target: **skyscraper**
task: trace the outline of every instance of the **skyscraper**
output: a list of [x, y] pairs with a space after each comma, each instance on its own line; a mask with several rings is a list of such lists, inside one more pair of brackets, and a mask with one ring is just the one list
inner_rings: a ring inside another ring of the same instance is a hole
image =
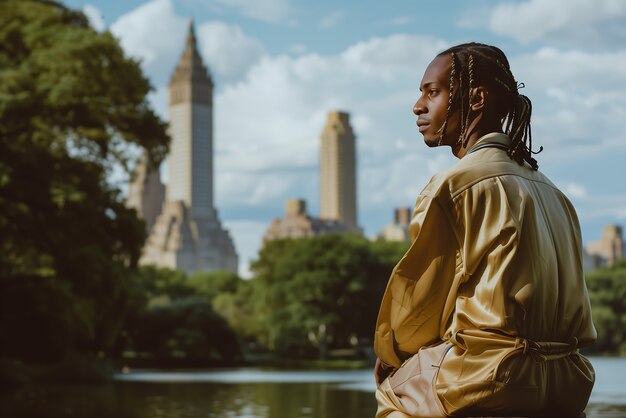
[[356, 191], [356, 163], [355, 136], [349, 122], [349, 113], [336, 111], [329, 112], [326, 124], [321, 135], [320, 172], [320, 218], [327, 220], [336, 220], [346, 225], [350, 231], [360, 232], [357, 222]]
[[170, 133], [172, 140], [169, 158], [169, 183], [166, 189], [166, 196], [160, 212], [150, 232], [140, 263], [180, 269], [188, 272], [224, 270], [237, 271], [237, 257], [231, 237], [221, 225], [213, 201], [213, 84], [198, 52], [193, 25], [190, 23], [185, 49], [169, 82], [169, 107]]

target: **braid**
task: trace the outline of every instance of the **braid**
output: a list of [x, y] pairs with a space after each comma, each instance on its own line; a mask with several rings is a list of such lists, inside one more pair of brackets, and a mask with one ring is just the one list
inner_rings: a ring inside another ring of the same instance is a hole
[[[532, 110], [532, 104], [529, 98], [517, 92], [524, 87], [523, 83], [518, 84], [515, 80], [505, 55], [498, 47], [477, 43], [468, 43], [455, 46], [438, 55], [450, 54], [452, 58], [452, 66], [450, 90], [450, 100], [453, 101], [452, 88], [455, 80], [459, 84], [459, 93], [456, 97], [460, 100], [461, 124], [461, 132], [457, 142], [465, 148], [469, 140], [469, 135], [471, 93], [473, 88], [479, 86], [487, 86], [496, 96], [496, 110], [502, 122], [503, 130], [511, 139], [511, 144], [507, 152], [510, 158], [522, 166], [526, 161], [533, 169], [538, 170], [538, 162], [531, 156], [542, 151], [543, 146], [536, 152], [532, 151], [532, 138], [530, 121]], [[440, 138], [440, 144], [454, 103], [449, 103], [446, 116]]]
[[439, 131], [440, 131], [438, 146], [443, 142], [448, 120], [451, 112], [453, 102], [454, 92], [454, 81], [456, 73], [456, 57], [454, 52], [451, 52], [451, 72], [449, 84], [449, 96], [448, 103], [446, 111], [446, 117], [442, 126]]
[[512, 119], [509, 123], [506, 133], [511, 137], [512, 143], [507, 153], [510, 157], [523, 166], [524, 161], [530, 164], [533, 169], [538, 170], [538, 162], [531, 156], [542, 151], [542, 146], [537, 153], [532, 151], [532, 137], [530, 121], [532, 110], [532, 103], [528, 97], [520, 94], [516, 101]]
[[462, 115], [461, 118], [463, 121], [461, 134], [459, 138], [459, 142], [461, 142], [463, 147], [467, 146], [469, 140], [469, 136], [467, 131], [469, 127], [470, 119], [470, 107], [471, 103], [472, 89], [474, 86], [474, 59], [471, 53], [468, 60], [468, 73], [469, 83], [467, 91], [467, 108], [465, 116]]

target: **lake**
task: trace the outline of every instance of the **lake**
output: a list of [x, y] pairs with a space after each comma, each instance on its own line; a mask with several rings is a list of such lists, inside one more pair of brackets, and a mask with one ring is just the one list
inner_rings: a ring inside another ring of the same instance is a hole
[[[3, 418], [51, 418], [70, 417], [93, 418], [197, 418], [218, 417], [263, 418], [342, 418], [374, 417], [376, 405], [373, 395], [375, 388], [371, 370], [347, 371], [268, 371], [251, 368], [209, 371], [177, 372], [139, 371], [119, 375], [114, 383], [98, 386], [43, 386], [29, 387], [17, 392], [1, 395], [0, 411]], [[598, 378], [587, 411], [587, 418], [609, 418], [626, 417], [626, 386], [623, 379], [626, 375], [626, 358], [591, 358]]]

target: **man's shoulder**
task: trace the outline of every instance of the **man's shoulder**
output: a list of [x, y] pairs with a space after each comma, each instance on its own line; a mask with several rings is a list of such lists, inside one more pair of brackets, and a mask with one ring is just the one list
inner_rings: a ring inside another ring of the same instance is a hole
[[493, 149], [483, 151], [482, 155], [468, 155], [450, 167], [434, 175], [424, 189], [422, 194], [441, 201], [448, 201], [469, 190], [474, 189], [478, 185], [495, 178], [501, 178], [503, 182], [514, 180], [525, 182], [535, 182], [542, 183], [556, 189], [553, 183], [542, 173], [527, 166], [521, 166], [516, 162], [510, 159], [507, 154], [499, 150]]

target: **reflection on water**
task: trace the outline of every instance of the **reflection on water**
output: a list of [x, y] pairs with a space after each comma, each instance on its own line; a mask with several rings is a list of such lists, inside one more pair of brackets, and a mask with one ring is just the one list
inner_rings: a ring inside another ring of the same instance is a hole
[[[376, 406], [373, 394], [375, 388], [371, 371], [319, 372], [273, 372], [249, 369], [224, 371], [181, 373], [134, 373], [122, 376], [120, 381], [104, 386], [71, 387], [65, 386], [54, 387], [48, 386], [34, 387], [4, 395], [0, 399], [1, 417], [30, 418], [44, 417], [49, 418], [73, 417], [108, 418], [184, 418], [217, 417], [265, 418], [341, 418], [374, 417]], [[588, 418], [609, 418], [626, 417], [626, 388], [620, 380], [626, 375], [626, 359], [592, 359], [597, 375], [597, 381], [587, 413]]]
[[310, 417], [344, 418], [374, 416], [375, 402], [371, 392], [348, 390], [343, 390], [334, 383], [248, 383], [230, 384], [208, 383], [158, 383], [118, 382], [104, 387], [66, 387], [30, 389], [3, 399], [2, 417], [71, 417], [115, 418], [230, 417], [250, 418], [255, 417], [281, 418]]

